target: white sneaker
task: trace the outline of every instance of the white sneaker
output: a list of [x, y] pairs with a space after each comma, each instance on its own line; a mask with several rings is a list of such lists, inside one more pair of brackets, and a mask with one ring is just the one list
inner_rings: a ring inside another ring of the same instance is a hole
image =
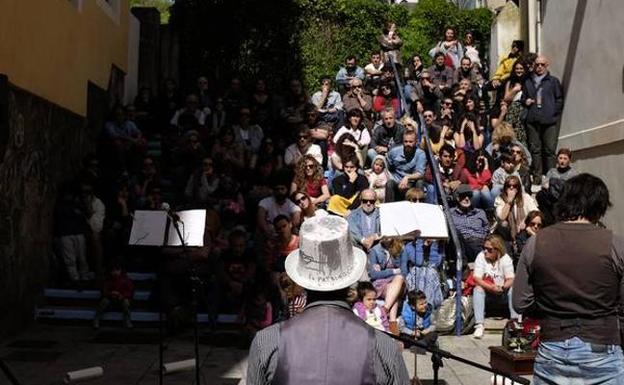
[[473, 337], [477, 339], [481, 339], [483, 337], [484, 333], [484, 325], [482, 324], [476, 324], [475, 327], [473, 335]]

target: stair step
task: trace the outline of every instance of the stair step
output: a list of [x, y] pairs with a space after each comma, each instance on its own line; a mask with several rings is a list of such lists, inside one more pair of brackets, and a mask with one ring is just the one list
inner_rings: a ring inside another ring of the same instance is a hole
[[[47, 298], [54, 298], [77, 299], [95, 299], [99, 300], [101, 295], [99, 290], [84, 290], [80, 291], [78, 290], [68, 289], [46, 288], [44, 291], [44, 296]], [[142, 290], [136, 290], [133, 296], [133, 300], [138, 301], [144, 301], [148, 300], [150, 295], [150, 291]]]
[[[40, 319], [65, 320], [84, 320], [91, 321], [95, 315], [95, 308], [72, 308], [47, 306], [35, 309], [35, 318]], [[158, 322], [158, 313], [149, 311], [135, 311], [131, 311], [131, 320], [134, 322]], [[217, 321], [223, 324], [232, 324], [237, 322], [237, 315], [233, 314], [219, 314]], [[121, 321], [123, 317], [121, 312], [112, 311], [104, 313], [101, 320], [108, 321]], [[208, 323], [208, 314], [204, 313], [198, 313], [197, 318], [199, 323]], [[163, 319], [167, 318], [163, 313]]]

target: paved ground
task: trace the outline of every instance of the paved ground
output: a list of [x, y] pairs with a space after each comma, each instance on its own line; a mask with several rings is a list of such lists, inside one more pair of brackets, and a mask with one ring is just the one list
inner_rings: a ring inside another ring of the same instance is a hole
[[[104, 376], [98, 379], [82, 382], [86, 385], [148, 385], [158, 384], [157, 368], [158, 360], [157, 329], [137, 329], [129, 333], [122, 329], [104, 327], [97, 332], [88, 327], [38, 324], [27, 331], [3, 342], [0, 348], [0, 354], [23, 385], [61, 385], [64, 374], [69, 371], [95, 366], [103, 366]], [[245, 349], [237, 347], [235, 332], [223, 332], [200, 345], [201, 381], [204, 385], [234, 384], [243, 383], [247, 353]], [[488, 346], [500, 344], [500, 334], [486, 334], [482, 340], [476, 340], [469, 336], [456, 337], [446, 336], [440, 338], [440, 347], [458, 355], [488, 365], [489, 357]], [[447, 361], [440, 372], [440, 378], [446, 380], [447, 384], [484, 385], [490, 383], [490, 374], [457, 362]], [[188, 332], [168, 341], [168, 346], [165, 352], [165, 362], [176, 361], [193, 357], [192, 333]], [[172, 374], [165, 377], [164, 384], [193, 384], [195, 374], [191, 371]], [[421, 379], [432, 379], [430, 355], [419, 355], [417, 360], [418, 374]], [[414, 372], [414, 354], [405, 351], [403, 355], [411, 376]], [[0, 384], [9, 383], [0, 373]]]

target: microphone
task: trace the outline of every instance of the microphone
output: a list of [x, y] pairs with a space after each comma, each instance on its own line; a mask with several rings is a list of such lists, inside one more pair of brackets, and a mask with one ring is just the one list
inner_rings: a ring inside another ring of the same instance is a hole
[[171, 222], [176, 223], [184, 223], [180, 219], [179, 215], [175, 212], [167, 202], [163, 202], [161, 205], [161, 210], [165, 211]]

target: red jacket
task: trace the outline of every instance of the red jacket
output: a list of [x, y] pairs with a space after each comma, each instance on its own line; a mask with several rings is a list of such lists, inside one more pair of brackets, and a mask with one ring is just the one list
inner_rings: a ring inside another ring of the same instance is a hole
[[485, 186], [489, 186], [491, 179], [492, 175], [489, 169], [485, 169], [482, 173], [478, 174], [471, 174], [465, 167], [462, 171], [462, 176], [466, 179], [472, 190], [481, 190]]
[[110, 275], [105, 279], [103, 286], [102, 293], [104, 297], [110, 297], [113, 291], [119, 292], [123, 299], [132, 299], [134, 291], [134, 285], [132, 281], [124, 271], [119, 277], [114, 277]]

